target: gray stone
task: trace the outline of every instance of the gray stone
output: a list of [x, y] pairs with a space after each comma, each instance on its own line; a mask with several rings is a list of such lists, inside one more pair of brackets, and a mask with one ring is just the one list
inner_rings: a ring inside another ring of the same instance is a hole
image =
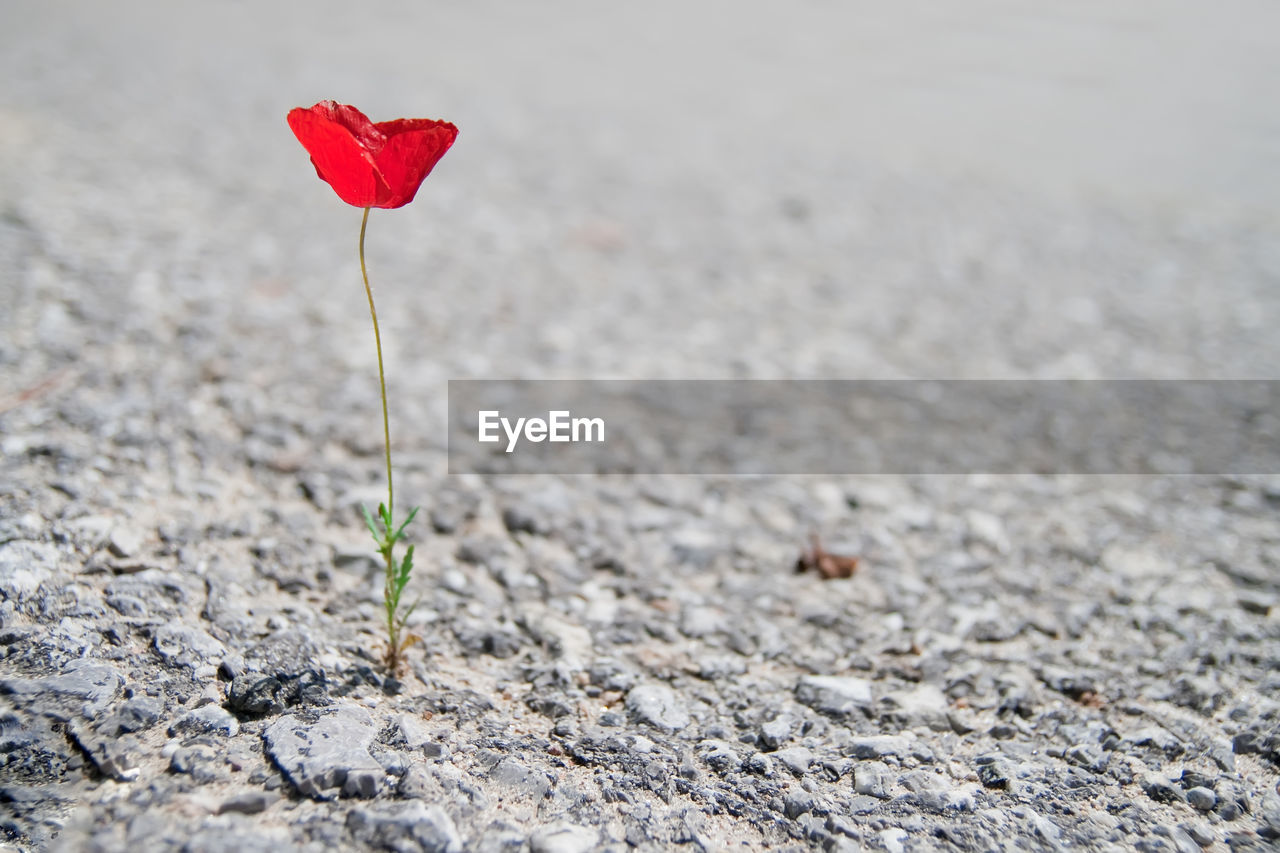
[[228, 705], [235, 710], [248, 714], [264, 714], [279, 713], [285, 709], [286, 688], [278, 678], [258, 673], [247, 673], [235, 677], [231, 684], [228, 695]]
[[702, 606], [686, 607], [681, 616], [680, 629], [681, 633], [690, 638], [701, 638], [724, 631], [726, 627], [725, 614], [717, 608]]
[[518, 794], [536, 800], [544, 798], [550, 790], [550, 783], [545, 775], [510, 758], [505, 758], [497, 763], [489, 773], [489, 777], [496, 783], [512, 790]]
[[928, 683], [919, 685], [912, 690], [894, 692], [883, 697], [882, 702], [886, 709], [882, 714], [882, 718], [905, 728], [926, 727], [939, 731], [948, 731], [952, 728], [948, 717], [949, 703], [945, 694], [937, 687]]
[[783, 798], [783, 812], [790, 819], [795, 820], [802, 815], [812, 811], [816, 801], [812, 794], [801, 788], [797, 788], [788, 792]]
[[691, 719], [681, 700], [671, 688], [658, 684], [647, 684], [634, 687], [627, 694], [625, 704], [628, 711], [634, 719], [663, 730], [672, 731], [679, 731], [689, 726]]
[[178, 718], [170, 725], [168, 732], [171, 737], [198, 735], [219, 735], [232, 738], [240, 732], [240, 725], [233, 715], [220, 706], [208, 704], [187, 712]]
[[529, 837], [530, 853], [584, 853], [595, 848], [599, 839], [599, 833], [595, 828], [561, 822], [534, 831]]
[[250, 790], [232, 796], [223, 801], [218, 808], [218, 814], [236, 813], [247, 815], [260, 814], [280, 799], [280, 795], [276, 792], [256, 790]]
[[1150, 726], [1140, 729], [1124, 739], [1137, 746], [1144, 746], [1156, 748], [1169, 757], [1175, 757], [1182, 754], [1185, 750], [1185, 746], [1181, 740], [1164, 728], [1156, 726]]
[[501, 821], [496, 821], [484, 830], [483, 834], [478, 839], [474, 839], [468, 847], [478, 853], [523, 853], [526, 849], [526, 835], [516, 827]]
[[914, 793], [919, 793], [925, 791], [933, 791], [946, 789], [947, 784], [943, 778], [935, 773], [922, 770], [914, 770], [900, 775], [897, 781], [903, 788]]
[[784, 715], [776, 718], [762, 725], [759, 731], [757, 739], [761, 746], [767, 750], [775, 750], [791, 738], [793, 719]]
[[1201, 822], [1180, 825], [1181, 827], [1196, 844], [1203, 848], [1211, 846], [1219, 840], [1217, 835], [1212, 828], [1205, 823]]
[[97, 732], [104, 737], [114, 737], [124, 734], [146, 730], [158, 722], [164, 710], [164, 703], [147, 696], [135, 696], [118, 705], [106, 719], [96, 725]]
[[697, 781], [700, 777], [700, 773], [696, 764], [693, 759], [693, 751], [685, 749], [681, 753], [678, 771], [679, 775], [684, 779], [691, 781]]
[[347, 814], [346, 826], [358, 843], [371, 848], [406, 853], [413, 850], [425, 853], [460, 853], [464, 848], [463, 842], [451, 817], [439, 806], [428, 806], [416, 800], [393, 809], [378, 810], [355, 808]]
[[805, 747], [798, 746], [777, 750], [772, 756], [794, 774], [799, 775], [807, 774], [814, 759], [813, 752]]
[[678, 562], [689, 564], [696, 567], [705, 567], [710, 565], [717, 556], [724, 553], [725, 547], [721, 535], [705, 526], [687, 526], [670, 532], [669, 537], [673, 555]]
[[699, 667], [698, 673], [700, 678], [710, 681], [722, 680], [743, 674], [747, 669], [747, 663], [741, 657], [717, 655], [701, 658], [698, 663]]
[[507, 658], [517, 654], [526, 643], [523, 635], [513, 628], [477, 620], [455, 625], [453, 631], [459, 643], [468, 654], [477, 655], [484, 654], [499, 658]]
[[891, 782], [891, 776], [888, 766], [880, 762], [870, 761], [857, 763], [853, 769], [853, 788], [859, 794], [884, 799], [888, 799]]
[[905, 849], [905, 844], [911, 835], [904, 830], [897, 827], [893, 827], [879, 831], [877, 838], [889, 853], [904, 853]]
[[502, 516], [503, 524], [510, 533], [526, 533], [542, 536], [550, 532], [550, 526], [540, 508], [527, 504], [514, 504], [503, 509]]
[[987, 755], [976, 758], [977, 776], [985, 788], [1000, 789], [1012, 792], [1016, 789], [1016, 776], [1013, 765], [1005, 759], [997, 755]]
[[212, 745], [197, 741], [191, 745], [176, 748], [170, 757], [170, 769], [175, 773], [188, 775], [201, 784], [209, 784], [216, 780], [224, 763], [218, 751]]
[[[279, 853], [292, 847], [288, 830], [283, 827], [260, 825], [261, 821], [255, 821], [240, 814], [230, 813], [197, 827], [188, 835], [176, 833], [172, 823], [155, 840], [156, 844], [147, 843], [136, 845], [134, 849], [168, 849], [158, 845], [166, 841], [178, 849], [203, 853]], [[172, 842], [180, 842], [180, 848]]]
[[226, 651], [224, 645], [203, 630], [182, 624], [165, 624], [157, 628], [154, 637], [154, 647], [165, 662], [192, 668], [206, 664], [218, 665]]
[[806, 676], [799, 680], [795, 693], [797, 701], [823, 713], [839, 717], [845, 716], [868, 709], [873, 703], [871, 683], [864, 679], [854, 677]]
[[750, 772], [767, 777], [772, 776], [774, 772], [773, 762], [769, 755], [762, 753], [754, 753], [744, 762], [743, 767]]
[[1238, 782], [1222, 781], [1218, 784], [1216, 792], [1219, 801], [1214, 812], [1224, 820], [1236, 820], [1250, 812], [1252, 804], [1248, 794]]
[[1192, 836], [1179, 827], [1168, 828], [1168, 837], [1173, 843], [1178, 853], [1200, 853], [1200, 847]]
[[369, 748], [379, 732], [367, 710], [355, 705], [340, 704], [330, 710], [283, 717], [266, 728], [263, 735], [267, 753], [302, 794], [318, 799], [330, 799], [341, 793], [348, 796], [372, 797], [382, 788], [384, 770], [370, 753]]
[[698, 744], [697, 751], [700, 757], [712, 770], [722, 774], [737, 771], [742, 764], [732, 743], [719, 739], [705, 739]]
[[846, 753], [855, 758], [864, 759], [909, 755], [913, 741], [909, 737], [897, 735], [881, 735], [877, 736], [854, 738], [846, 748]]
[[108, 549], [113, 556], [120, 558], [127, 558], [135, 556], [142, 550], [145, 539], [144, 534], [135, 527], [128, 525], [119, 525], [112, 530], [108, 538]]
[[137, 739], [130, 735], [115, 737], [101, 737], [76, 720], [67, 727], [68, 734], [72, 737], [101, 773], [118, 781], [130, 782], [136, 780], [140, 773], [138, 766], [140, 757], [143, 752]]
[[57, 567], [58, 551], [52, 546], [42, 542], [18, 541], [0, 544], [0, 599], [6, 599], [21, 604], [34, 598], [41, 585], [51, 577], [53, 569]]
[[203, 579], [188, 573], [168, 572], [157, 569], [149, 569], [135, 574], [116, 577], [107, 584], [104, 591], [107, 603], [126, 616], [144, 615], [151, 618], [164, 618], [174, 625], [183, 618], [186, 608], [204, 594], [207, 588]]
[[409, 799], [429, 799], [438, 796], [443, 792], [441, 787], [426, 767], [419, 764], [412, 764], [406, 770], [404, 774], [400, 779], [397, 789], [400, 796]]
[[396, 777], [402, 777], [409, 767], [409, 760], [405, 753], [398, 750], [373, 748], [372, 755], [388, 775]]
[[1088, 743], [1072, 745], [1064, 752], [1064, 758], [1067, 762], [1099, 774], [1105, 770], [1110, 760], [1110, 755], [1102, 750], [1099, 745]]
[[1207, 755], [1220, 769], [1233, 774], [1236, 769], [1232, 743], [1219, 739], [1214, 739], [1208, 744]]
[[313, 667], [321, 652], [315, 641], [299, 628], [282, 628], [265, 637], [244, 652], [243, 658], [251, 664], [248, 668], [286, 680]]
[[1157, 773], [1148, 773], [1140, 780], [1140, 785], [1144, 792], [1153, 800], [1160, 803], [1169, 803], [1181, 801], [1186, 798], [1181, 788], [1163, 776]]
[[432, 734], [425, 722], [419, 715], [401, 714], [395, 718], [400, 740], [407, 749], [418, 750], [425, 744], [433, 740]]
[[1194, 787], [1186, 791], [1186, 799], [1189, 805], [1201, 811], [1210, 811], [1217, 805], [1217, 795], [1212, 789], [1205, 787]]
[[115, 698], [123, 684], [123, 677], [110, 665], [88, 659], [80, 659], [67, 664], [60, 674], [39, 678], [0, 678], [0, 695], [8, 694], [23, 702], [37, 703], [40, 712], [64, 721], [77, 716], [92, 719], [98, 717]]

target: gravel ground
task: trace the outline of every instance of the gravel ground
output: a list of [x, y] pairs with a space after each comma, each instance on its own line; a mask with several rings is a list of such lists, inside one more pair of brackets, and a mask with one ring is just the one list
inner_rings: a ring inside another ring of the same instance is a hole
[[[446, 378], [1272, 378], [1280, 358], [1280, 164], [1278, 12], [1237, 1], [1211, 22], [1191, 2], [1033, 12], [983, 0], [964, 16], [910, 2], [897, 11], [805, 4], [788, 13], [738, 4], [603, 9], [585, 4], [394, 4], [361, 18], [345, 4], [221, 4], [199, 13], [126, 0], [108, 5], [8, 3], [0, 19], [0, 624], [0, 837], [7, 850], [592, 850], [1267, 849], [1280, 838], [1280, 477], [448, 477], [443, 441]], [[360, 217], [318, 181], [283, 121], [287, 109], [332, 96], [382, 119], [404, 114], [449, 118], [463, 133], [412, 206], [372, 216], [368, 256], [384, 322], [400, 500], [421, 506], [410, 671], [396, 680], [378, 668], [380, 575], [355, 508], [383, 493], [375, 367], [354, 245]], [[847, 580], [792, 573], [810, 531], [862, 562]]]

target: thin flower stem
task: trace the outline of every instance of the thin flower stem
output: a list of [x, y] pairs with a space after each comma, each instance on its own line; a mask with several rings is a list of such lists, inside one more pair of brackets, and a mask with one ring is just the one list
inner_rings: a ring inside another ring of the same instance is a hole
[[386, 564], [384, 598], [387, 614], [388, 644], [387, 663], [394, 673], [399, 664], [399, 633], [395, 618], [395, 567], [393, 555], [394, 539], [391, 525], [394, 518], [394, 494], [390, 444], [389, 417], [384, 365], [378, 320], [372, 292], [368, 277], [364, 251], [365, 237], [370, 208], [366, 207], [363, 215], [359, 243], [359, 253], [361, 268], [375, 334], [384, 427], [384, 445], [388, 487], [388, 499], [384, 519], [386, 539], [382, 543], [381, 551]]
[[[377, 314], [367, 272], [364, 248], [366, 231], [370, 208], [365, 206], [361, 227], [359, 242], [359, 255], [361, 268], [375, 334], [379, 373], [380, 388], [384, 426], [384, 442], [388, 489], [388, 501], [387, 505], [388, 517], [394, 518], [394, 500], [389, 425], [389, 418], [383, 358]], [[390, 553], [387, 556], [390, 573]]]

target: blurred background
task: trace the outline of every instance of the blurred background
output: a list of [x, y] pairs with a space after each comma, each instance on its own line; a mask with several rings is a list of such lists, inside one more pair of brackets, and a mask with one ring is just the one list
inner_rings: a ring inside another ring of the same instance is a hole
[[[985, 0], [969, 4], [792, 3], [385, 2], [360, 11], [351, 3], [9, 2], [0, 10], [0, 211], [3, 217], [2, 393], [15, 395], [71, 363], [96, 363], [119, 375], [146, 365], [157, 388], [235, 377], [270, 390], [274, 403], [356, 421], [368, 415], [373, 356], [355, 249], [360, 216], [320, 182], [283, 120], [288, 109], [330, 98], [356, 105], [376, 121], [402, 116], [450, 119], [461, 138], [408, 208], [373, 212], [368, 250], [401, 417], [423, 417], [442, 403], [447, 377], [833, 377], [1273, 377], [1280, 355], [1280, 241], [1276, 240], [1280, 170], [1280, 5], [1259, 0], [1046, 4]], [[433, 443], [430, 434], [400, 434], [407, 444]]]

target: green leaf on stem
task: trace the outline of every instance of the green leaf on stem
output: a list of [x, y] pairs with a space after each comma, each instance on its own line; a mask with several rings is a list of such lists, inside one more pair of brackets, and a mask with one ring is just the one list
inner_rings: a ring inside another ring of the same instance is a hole
[[407, 583], [412, 569], [412, 563], [415, 546], [409, 545], [406, 555], [400, 567], [396, 577], [397, 592], [403, 589]]
[[404, 529], [413, 521], [420, 509], [420, 507], [414, 507], [410, 512], [407, 518], [396, 531], [394, 536], [394, 540], [399, 540], [403, 535]]
[[361, 504], [360, 508], [366, 524], [376, 543], [381, 548], [383, 543], [381, 535], [376, 528], [375, 522], [367, 507]]

